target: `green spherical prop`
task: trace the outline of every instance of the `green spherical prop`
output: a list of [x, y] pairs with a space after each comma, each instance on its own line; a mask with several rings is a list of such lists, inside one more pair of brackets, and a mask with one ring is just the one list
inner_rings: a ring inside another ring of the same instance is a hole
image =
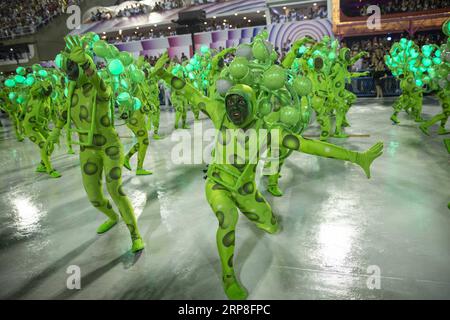
[[118, 95], [117, 100], [119, 103], [120, 104], [124, 104], [126, 105], [130, 103], [131, 99], [131, 98], [130, 94], [126, 92], [123, 92]]
[[15, 92], [10, 92], [8, 96], [8, 98], [12, 101], [14, 101], [17, 95]]
[[299, 96], [305, 96], [311, 93], [312, 87], [312, 81], [305, 77], [298, 77], [294, 79], [293, 84], [294, 89]]
[[267, 47], [263, 41], [259, 41], [255, 42], [252, 48], [252, 53], [254, 57], [258, 60], [263, 61], [267, 60], [270, 56], [270, 54]]
[[134, 110], [138, 110], [141, 109], [142, 103], [139, 98], [134, 97], [133, 100], [133, 108]]
[[126, 52], [127, 51], [123, 51], [119, 53], [119, 58], [123, 65], [126, 67], [132, 64], [133, 62], [133, 58], [130, 53]]
[[118, 76], [122, 74], [124, 71], [124, 66], [120, 60], [118, 59], [113, 59], [108, 65], [108, 69], [112, 75]]
[[266, 116], [271, 113], [272, 109], [272, 108], [271, 104], [267, 101], [265, 101], [261, 103], [259, 107], [259, 112], [262, 117]]
[[34, 77], [27, 77], [26, 81], [25, 79], [25, 84], [29, 87], [31, 87], [35, 82], [35, 81]]
[[39, 71], [38, 74], [40, 77], [45, 78], [48, 76], [48, 72], [47, 71], [42, 69], [42, 70]]
[[283, 68], [277, 65], [272, 65], [268, 70], [264, 72], [262, 80], [262, 84], [267, 88], [270, 90], [277, 90], [281, 88], [285, 85], [287, 78], [286, 70]]
[[23, 84], [25, 81], [25, 77], [24, 77], [20, 75], [16, 75], [14, 78], [15, 82], [19, 84]]
[[119, 54], [119, 52], [118, 48], [113, 45], [110, 45], [108, 46], [109, 50], [109, 57], [112, 58], [118, 58]]
[[283, 107], [280, 112], [280, 120], [284, 123], [293, 126], [297, 124], [300, 118], [300, 114], [298, 110], [292, 107]]
[[63, 58], [61, 54], [58, 54], [55, 58], [54, 62], [58, 69], [61, 69], [62, 68]]
[[145, 75], [143, 71], [136, 69], [131, 74], [131, 78], [134, 82], [138, 83], [142, 83], [145, 79]]
[[243, 79], [248, 73], [249, 72], [248, 61], [245, 57], [236, 57], [230, 65], [229, 68], [231, 74], [233, 78], [239, 79]]
[[26, 69], [23, 67], [18, 67], [16, 70], [16, 74], [18, 75], [25, 76], [26, 74]]
[[9, 88], [14, 88], [16, 85], [16, 83], [14, 79], [7, 79], [5, 82], [5, 86]]
[[202, 46], [200, 49], [201, 53], [205, 54], [209, 52], [209, 47], [207, 46]]
[[95, 42], [93, 46], [93, 50], [95, 54], [96, 55], [102, 58], [108, 58], [111, 52], [111, 51], [109, 48], [109, 46], [105, 41], [101, 40], [96, 42]]

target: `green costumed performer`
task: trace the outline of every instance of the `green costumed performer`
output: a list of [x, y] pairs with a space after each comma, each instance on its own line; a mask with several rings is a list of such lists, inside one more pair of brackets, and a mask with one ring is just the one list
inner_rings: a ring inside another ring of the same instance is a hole
[[404, 110], [414, 116], [416, 122], [422, 122], [423, 120], [421, 115], [423, 99], [423, 94], [425, 87], [431, 85], [432, 74], [434, 70], [433, 65], [437, 63], [436, 59], [432, 59], [432, 52], [438, 47], [431, 45], [424, 45], [421, 50], [413, 41], [403, 38], [393, 45], [388, 55], [385, 56], [385, 63], [391, 71], [392, 75], [400, 79], [400, 86], [402, 93], [399, 98], [393, 104], [394, 111], [390, 119], [395, 124], [399, 124], [398, 115], [400, 111]]
[[159, 88], [158, 79], [152, 75], [152, 69], [149, 63], [144, 60], [142, 56], [137, 59], [137, 66], [142, 69], [145, 75], [145, 83], [142, 87], [145, 99], [145, 105], [150, 107], [149, 116], [147, 124], [147, 130], [153, 130], [153, 139], [158, 140], [162, 138], [159, 136], [160, 114], [160, 104], [159, 95], [160, 93]]
[[331, 91], [333, 93], [334, 103], [334, 108], [336, 117], [335, 132], [332, 137], [339, 138], [347, 138], [348, 134], [344, 133], [343, 128], [344, 127], [350, 126], [346, 118], [346, 116], [351, 106], [356, 100], [356, 95], [346, 89], [345, 85], [351, 78], [363, 76], [368, 74], [368, 72], [354, 73], [348, 71], [349, 67], [356, 63], [361, 58], [369, 54], [366, 52], [361, 52], [353, 57], [350, 56], [350, 50], [347, 48], [343, 48], [339, 50], [339, 55], [335, 55], [335, 51], [331, 51], [328, 55], [328, 58], [334, 60], [334, 63], [331, 69], [330, 78], [332, 82]]
[[150, 98], [150, 106], [151, 106], [149, 123], [148, 130], [153, 130], [153, 139], [157, 140], [161, 139], [159, 134], [160, 120], [160, 101], [159, 97], [160, 93], [158, 81], [152, 77], [147, 81], [149, 81], [148, 85]]
[[187, 124], [187, 113], [188, 105], [187, 98], [180, 93], [175, 90], [174, 89], [171, 93], [171, 102], [175, 109], [175, 121], [174, 128], [177, 129], [179, 128], [179, 123], [181, 118], [181, 128], [185, 129], [189, 129], [189, 126]]
[[118, 208], [120, 213], [130, 232], [132, 243], [132, 253], [144, 249], [144, 243], [139, 232], [135, 215], [130, 201], [124, 192], [122, 184], [123, 148], [112, 122], [113, 118], [113, 111], [111, 97], [112, 91], [98, 75], [93, 60], [85, 51], [85, 47], [80, 38], [68, 36], [66, 40], [66, 49], [60, 55], [61, 69], [65, 71], [69, 79], [68, 91], [67, 108], [47, 142], [47, 148], [52, 149], [54, 144], [59, 140], [60, 131], [67, 122], [73, 122], [74, 126], [73, 130], [78, 133], [80, 148], [80, 162], [83, 184], [89, 199], [93, 206], [105, 214], [109, 218], [96, 230], [99, 234], [107, 232], [118, 222], [119, 217], [103, 193], [103, 172], [106, 179], [106, 186], [109, 194]]
[[102, 70], [101, 74], [105, 81], [108, 77], [113, 89], [113, 95], [119, 107], [119, 114], [121, 119], [125, 121], [128, 128], [132, 131], [136, 138], [136, 142], [125, 156], [124, 167], [131, 171], [130, 159], [137, 153], [138, 160], [137, 163], [136, 175], [151, 175], [152, 172], [143, 168], [144, 163], [149, 143], [147, 127], [147, 119], [149, 116], [150, 108], [145, 97], [144, 83], [145, 79], [144, 72], [136, 66], [134, 59], [128, 52], [119, 52], [115, 46], [108, 44], [100, 39], [92, 45], [92, 51], [98, 56], [104, 58], [107, 62], [106, 72]]
[[420, 129], [426, 134], [428, 135], [428, 129], [436, 123], [440, 121], [440, 125], [438, 130], [438, 134], [448, 134], [449, 132], [445, 127], [450, 115], [450, 37], [450, 19], [444, 23], [442, 30], [446, 36], [447, 34], [447, 42], [434, 52], [434, 57], [430, 57], [435, 64], [434, 68], [432, 67], [429, 71], [431, 77], [432, 75], [433, 87], [437, 89], [436, 95], [442, 107], [442, 112], [436, 115], [428, 121], [420, 125]]
[[47, 149], [45, 146], [48, 137], [50, 133], [48, 126], [52, 114], [50, 100], [52, 89], [51, 83], [48, 79], [48, 74], [46, 70], [39, 70], [39, 77], [35, 77], [31, 74], [27, 79], [27, 83], [30, 87], [29, 95], [27, 103], [25, 117], [23, 122], [25, 135], [35, 144], [39, 147], [41, 160], [36, 170], [38, 172], [47, 173], [53, 178], [58, 178], [62, 176], [58, 171], [54, 170], [50, 161], [50, 157], [53, 151], [53, 148]]
[[0, 96], [0, 107], [8, 116], [13, 125], [16, 137], [19, 142], [21, 142], [24, 140], [23, 133], [24, 133], [23, 124], [21, 118], [23, 113], [20, 108], [20, 105], [16, 102], [17, 96], [15, 89], [17, 85], [14, 79], [10, 77], [10, 79], [5, 80], [5, 88], [1, 91]]
[[[239, 282], [235, 274], [234, 269], [235, 229], [237, 223], [239, 210], [259, 228], [271, 234], [276, 233], [279, 229], [279, 224], [270, 206], [257, 189], [255, 182], [255, 172], [260, 152], [246, 152], [252, 147], [264, 145], [264, 140], [275, 141], [287, 149], [298, 151], [325, 157], [350, 161], [361, 166], [368, 177], [370, 177], [370, 164], [382, 154], [383, 143], [377, 143], [367, 151], [362, 153], [352, 151], [327, 143], [305, 139], [299, 135], [289, 133], [283, 130], [276, 131], [279, 137], [263, 134], [261, 130], [265, 128], [265, 122], [259, 115], [257, 100], [254, 90], [249, 86], [241, 84], [233, 86], [227, 91], [224, 101], [208, 98], [188, 83], [166, 71], [163, 68], [168, 58], [167, 54], [160, 59], [155, 67], [158, 75], [175, 90], [179, 91], [208, 116], [218, 131], [214, 161], [209, 165], [206, 183], [206, 197], [219, 222], [217, 233], [217, 244], [222, 266], [222, 281], [225, 293], [231, 299], [244, 299], [248, 296], [245, 289]], [[245, 135], [249, 130], [255, 134], [254, 139], [246, 140]], [[272, 85], [277, 86], [272, 82], [280, 79], [267, 79]], [[235, 136], [232, 132], [238, 132]], [[240, 143], [236, 144], [237, 139]]]

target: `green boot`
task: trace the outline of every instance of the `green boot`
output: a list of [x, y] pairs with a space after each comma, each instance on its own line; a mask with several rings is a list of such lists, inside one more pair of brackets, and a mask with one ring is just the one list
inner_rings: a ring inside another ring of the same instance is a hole
[[230, 300], [246, 300], [248, 296], [247, 290], [239, 283], [234, 275], [227, 275], [223, 276], [223, 285], [225, 293]]
[[97, 233], [100, 234], [106, 233], [108, 231], [117, 224], [118, 220], [118, 216], [116, 219], [109, 219], [100, 225], [97, 229]]
[[277, 174], [275, 174], [268, 176], [268, 182], [267, 191], [276, 197], [280, 197], [283, 196], [283, 192], [280, 189], [278, 185], [279, 176], [280, 176], [278, 172]]
[[145, 244], [142, 239], [141, 237], [140, 237], [134, 240], [133, 239], [131, 251], [134, 253], [138, 252], [144, 249], [145, 248]]

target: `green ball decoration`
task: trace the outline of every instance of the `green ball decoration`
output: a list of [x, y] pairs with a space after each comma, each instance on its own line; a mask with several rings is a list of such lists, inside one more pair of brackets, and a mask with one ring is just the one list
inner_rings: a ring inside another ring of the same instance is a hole
[[142, 103], [139, 98], [134, 97], [133, 100], [133, 108], [136, 112], [136, 110], [140, 110], [142, 105]]
[[119, 53], [119, 58], [123, 65], [126, 67], [130, 66], [133, 62], [134, 60], [130, 53], [126, 52], [127, 51], [123, 51]]
[[119, 103], [120, 104], [124, 104], [128, 103], [131, 99], [131, 97], [129, 93], [127, 92], [123, 92], [118, 95], [117, 100]]
[[423, 60], [422, 58], [422, 64], [426, 67], [428, 67], [432, 65], [432, 60], [428, 58], [424, 58]]
[[18, 75], [25, 76], [26, 74], [26, 69], [23, 67], [18, 67], [16, 70], [16, 74]]
[[263, 101], [259, 106], [259, 112], [262, 117], [266, 116], [271, 113], [272, 109], [272, 105], [267, 101]]
[[138, 69], [131, 72], [131, 78], [134, 82], [138, 83], [142, 83], [145, 79], [145, 75], [143, 71]]
[[93, 46], [93, 50], [95, 54], [96, 55], [102, 58], [106, 58], [110, 57], [111, 51], [108, 44], [105, 41], [101, 40], [96, 42], [95, 42]]
[[262, 84], [267, 88], [270, 90], [277, 90], [283, 87], [284, 86], [287, 79], [287, 74], [285, 69], [277, 65], [274, 65], [264, 72], [262, 79]]
[[110, 62], [108, 65], [108, 69], [112, 75], [117, 76], [121, 75], [124, 71], [124, 66], [120, 60], [119, 59], [115, 59], [111, 61]]
[[58, 54], [55, 58], [54, 62], [58, 69], [61, 69], [62, 68], [63, 58], [61, 54]]
[[249, 72], [248, 61], [245, 57], [236, 57], [232, 62], [229, 67], [230, 72], [233, 78], [238, 79], [243, 79], [248, 73]]
[[300, 114], [298, 110], [292, 107], [283, 107], [280, 112], [280, 120], [284, 123], [289, 125], [292, 126], [296, 125], [300, 119]]
[[38, 75], [43, 78], [46, 78], [48, 76], [48, 72], [47, 71], [42, 69], [43, 70], [38, 71]]
[[14, 79], [7, 79], [5, 82], [5, 86], [9, 88], [14, 88], [16, 85], [16, 81], [15, 83]]
[[27, 77], [26, 81], [25, 79], [25, 84], [26, 86], [31, 87], [35, 82], [35, 81], [34, 77]]
[[422, 47], [422, 51], [425, 56], [426, 57], [430, 57], [433, 50], [433, 47], [429, 45], [423, 45]]
[[201, 53], [205, 54], [209, 52], [209, 47], [207, 46], [202, 46], [200, 49]]
[[23, 104], [21, 103], [25, 102], [25, 99], [21, 94], [16, 100], [16, 102], [19, 104]]
[[119, 52], [118, 48], [113, 45], [110, 45], [108, 46], [109, 50], [109, 57], [112, 58], [118, 58], [119, 54]]
[[311, 93], [312, 89], [312, 85], [311, 80], [305, 77], [298, 77], [294, 79], [293, 84], [294, 89], [296, 93], [300, 96], [305, 96]]
[[270, 56], [270, 52], [268, 52], [268, 48], [267, 47], [263, 41], [255, 41], [252, 48], [252, 53], [255, 58], [260, 61], [264, 61], [268, 59]]
[[442, 62], [442, 60], [440, 58], [436, 57], [432, 59], [433, 63], [437, 65], [441, 64]]
[[25, 77], [24, 77], [20, 75], [16, 75], [14, 78], [15, 82], [19, 84], [23, 84], [25, 81]]
[[15, 92], [10, 92], [8, 96], [8, 98], [12, 101], [14, 101], [17, 95]]

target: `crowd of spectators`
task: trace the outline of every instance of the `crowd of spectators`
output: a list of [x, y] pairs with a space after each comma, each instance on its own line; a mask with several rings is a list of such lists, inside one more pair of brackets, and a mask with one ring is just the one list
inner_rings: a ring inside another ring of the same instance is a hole
[[281, 23], [297, 21], [325, 18], [329, 15], [328, 14], [326, 6], [320, 6], [314, 5], [309, 7], [303, 8], [292, 8], [282, 9], [280, 14], [278, 11], [271, 9], [271, 19], [273, 23]]
[[[384, 62], [384, 57], [389, 51], [393, 43], [397, 41], [402, 37], [411, 38], [404, 34], [395, 34], [397, 35], [383, 36], [375, 36], [370, 39], [350, 39], [342, 42], [342, 46], [350, 48], [352, 52], [352, 55], [356, 55], [358, 52], [365, 51], [369, 52], [369, 56], [362, 59], [355, 64], [354, 69], [355, 71], [366, 70], [373, 70], [381, 67], [382, 64], [385, 69]], [[416, 33], [412, 39], [419, 46], [426, 44], [434, 44], [438, 45], [442, 44], [445, 39], [444, 35], [440, 32], [424, 32]]]
[[16, 1], [0, 0], [0, 38], [5, 39], [11, 38], [25, 34], [30, 34], [35, 32], [40, 27], [48, 23], [53, 18], [63, 13], [68, 6], [74, 4], [79, 4], [81, 0], [40, 0]]
[[[99, 9], [95, 12], [91, 12], [90, 22], [109, 20], [115, 18], [126, 17], [130, 17], [145, 14], [152, 12], [157, 12], [159, 13], [170, 10], [180, 8], [209, 3], [222, 2], [226, 0], [160, 0], [162, 1], [157, 1], [151, 6], [145, 5], [142, 3], [131, 4], [124, 8], [116, 12], [111, 9]], [[116, 5], [118, 5], [126, 0], [116, 1]]]
[[113, 10], [105, 9], [101, 10], [99, 9], [95, 12], [91, 12], [90, 22], [98, 21], [109, 20], [116, 17], [118, 18], [123, 17], [131, 17], [147, 13], [148, 11], [147, 6], [140, 3], [131, 4], [120, 10], [116, 14]]
[[186, 1], [180, 0], [164, 0], [162, 1], [156, 2], [152, 10], [152, 11], [156, 12], [160, 12], [168, 10], [176, 9], [177, 8], [181, 8], [186, 6]]
[[355, 1], [354, 3], [342, 8], [343, 13], [348, 16], [366, 16], [372, 14], [371, 12], [367, 13], [367, 8], [371, 5], [379, 5], [382, 14], [388, 14], [401, 13], [422, 11], [426, 11], [445, 8], [450, 8], [450, 0], [376, 0], [378, 1], [373, 1], [369, 4], [362, 5], [358, 2]]

